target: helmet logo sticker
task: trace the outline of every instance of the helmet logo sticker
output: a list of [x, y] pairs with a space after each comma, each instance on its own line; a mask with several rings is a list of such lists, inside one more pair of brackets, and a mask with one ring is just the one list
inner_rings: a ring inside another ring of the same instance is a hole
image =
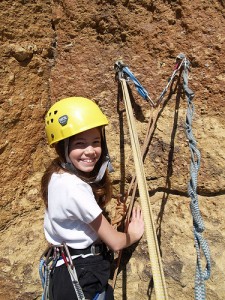
[[64, 126], [67, 124], [68, 120], [68, 116], [66, 115], [62, 115], [64, 116], [61, 116], [58, 120], [61, 125]]

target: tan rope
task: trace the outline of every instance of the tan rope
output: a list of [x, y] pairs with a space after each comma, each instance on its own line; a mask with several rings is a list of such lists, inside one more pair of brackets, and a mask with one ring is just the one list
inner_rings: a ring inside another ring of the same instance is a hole
[[[152, 137], [157, 120], [160, 113], [163, 108], [158, 105], [151, 114], [148, 124], [148, 130], [147, 128], [145, 139], [141, 149], [142, 153], [142, 157], [144, 160], [144, 155], [145, 155]], [[129, 197], [132, 190], [132, 194], [130, 198], [128, 209], [126, 214], [125, 223], [125, 228], [124, 232], [127, 232], [127, 228], [130, 221], [131, 213], [132, 213], [132, 209], [134, 205], [136, 192], [137, 188], [137, 184], [136, 175], [134, 174], [128, 188], [128, 192], [126, 194], [126, 199]], [[121, 260], [122, 254], [122, 250], [120, 250], [118, 254], [116, 267], [114, 271], [114, 274], [112, 284], [113, 289], [115, 288], [116, 282], [117, 277]]]
[[122, 88], [126, 111], [129, 130], [130, 135], [134, 161], [136, 174], [137, 183], [139, 188], [140, 198], [142, 210], [144, 218], [145, 226], [145, 232], [147, 240], [152, 271], [156, 297], [157, 300], [164, 300], [168, 299], [166, 288], [165, 280], [162, 266], [160, 253], [158, 245], [157, 237], [153, 219], [146, 180], [141, 152], [136, 129], [130, 99], [127, 87], [126, 80], [121, 78], [120, 80]]

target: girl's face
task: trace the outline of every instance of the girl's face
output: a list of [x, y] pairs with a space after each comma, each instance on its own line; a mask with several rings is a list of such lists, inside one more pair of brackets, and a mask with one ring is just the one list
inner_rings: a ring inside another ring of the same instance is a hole
[[100, 129], [98, 128], [94, 128], [78, 134], [77, 134], [70, 138], [69, 147], [69, 157], [74, 166], [79, 170], [87, 173], [92, 172], [94, 168], [100, 157], [102, 152], [101, 143], [101, 136]]

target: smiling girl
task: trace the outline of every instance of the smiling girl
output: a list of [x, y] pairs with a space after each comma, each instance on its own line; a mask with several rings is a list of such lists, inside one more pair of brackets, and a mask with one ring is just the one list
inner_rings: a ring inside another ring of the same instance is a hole
[[[127, 233], [119, 232], [112, 227], [103, 214], [104, 207], [111, 198], [111, 184], [108, 169], [111, 169], [105, 135], [105, 127], [108, 123], [107, 118], [93, 101], [80, 97], [70, 97], [56, 102], [49, 110], [46, 117], [46, 132], [49, 145], [54, 146], [58, 156], [47, 169], [42, 179], [42, 193], [46, 209], [44, 223], [44, 232], [47, 240], [51, 245], [60, 246], [63, 242], [68, 246], [85, 299], [100, 299], [95, 295], [100, 295], [101, 299], [114, 300], [112, 288], [108, 284], [110, 272], [110, 259], [109, 250], [116, 251], [127, 247], [136, 242], [142, 237], [144, 230], [144, 224], [141, 209], [137, 207], [133, 209], [132, 217], [128, 227]], [[59, 259], [56, 266], [51, 273], [51, 283], [49, 289], [50, 299], [59, 300], [73, 300], [78, 299], [67, 268], [62, 259]]]
[[101, 133], [99, 128], [94, 128], [92, 129], [91, 129], [76, 135], [71, 138], [69, 145], [69, 157], [71, 161], [75, 168], [83, 172], [85, 172], [87, 177], [94, 168], [101, 155], [102, 151], [101, 146]]

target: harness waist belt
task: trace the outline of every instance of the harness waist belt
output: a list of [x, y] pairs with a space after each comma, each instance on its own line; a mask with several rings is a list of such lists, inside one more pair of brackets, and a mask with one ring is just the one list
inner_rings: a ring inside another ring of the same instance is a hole
[[107, 251], [107, 248], [105, 244], [103, 243], [99, 243], [101, 244], [93, 244], [88, 247], [84, 249], [74, 249], [70, 247], [68, 247], [69, 251], [71, 256], [75, 255], [79, 255], [84, 254], [84, 255], [89, 254], [98, 255], [104, 252], [105, 251]]

